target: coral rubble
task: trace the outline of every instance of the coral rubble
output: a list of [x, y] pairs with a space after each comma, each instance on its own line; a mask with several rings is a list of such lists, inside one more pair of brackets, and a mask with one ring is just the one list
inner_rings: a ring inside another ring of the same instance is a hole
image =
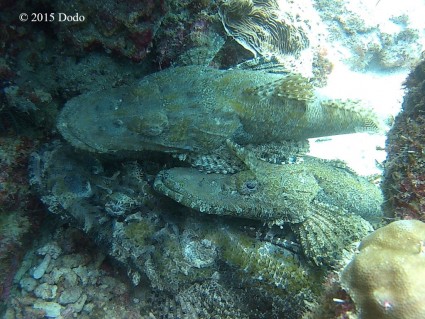
[[121, 316], [129, 318], [142, 318], [140, 311], [141, 305], [133, 300], [129, 300], [130, 288], [126, 280], [122, 280], [112, 273], [103, 253], [95, 252], [92, 245], [88, 244], [85, 237], [80, 232], [73, 228], [58, 227], [53, 233], [52, 238], [37, 245], [32, 249], [28, 250], [14, 280], [15, 282], [14, 291], [4, 318], [66, 318], [74, 316], [81, 318], [117, 318]]

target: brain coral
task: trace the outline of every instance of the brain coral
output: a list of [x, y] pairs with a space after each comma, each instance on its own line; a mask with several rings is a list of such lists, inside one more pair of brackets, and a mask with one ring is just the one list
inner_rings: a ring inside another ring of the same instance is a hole
[[392, 223], [373, 232], [362, 241], [359, 248], [360, 252], [345, 268], [342, 273], [342, 284], [348, 291], [359, 310], [361, 319], [414, 319], [425, 318], [425, 224], [417, 220], [400, 220]]

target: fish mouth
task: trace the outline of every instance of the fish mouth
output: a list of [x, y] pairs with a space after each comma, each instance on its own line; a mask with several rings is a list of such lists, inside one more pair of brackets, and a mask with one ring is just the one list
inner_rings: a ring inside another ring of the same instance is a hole
[[67, 114], [66, 110], [61, 113], [58, 118], [57, 128], [61, 134], [64, 138], [66, 140], [73, 146], [87, 151], [94, 152], [98, 152], [102, 153], [102, 150], [94, 144], [88, 139], [84, 139], [82, 134], [78, 132], [78, 130], [70, 123], [66, 123], [63, 119]]
[[228, 216], [265, 221], [272, 221], [276, 218], [273, 209], [268, 206], [261, 197], [241, 194], [237, 190], [234, 175], [216, 174], [206, 174], [192, 168], [173, 168], [159, 172], [154, 183], [154, 188], [157, 192], [161, 193], [185, 206], [206, 214], [210, 214]]
[[236, 207], [235, 203], [241, 203], [242, 198], [232, 190], [232, 180], [231, 175], [217, 174], [207, 174], [192, 168], [186, 168], [178, 167], [162, 171], [157, 176], [154, 183], [154, 188], [157, 192], [161, 193], [186, 206], [205, 213], [220, 215], [235, 215]]

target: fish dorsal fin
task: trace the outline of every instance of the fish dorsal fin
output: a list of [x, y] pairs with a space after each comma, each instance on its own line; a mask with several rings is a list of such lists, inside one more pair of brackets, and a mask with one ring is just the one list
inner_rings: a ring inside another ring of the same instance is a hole
[[279, 98], [296, 100], [301, 101], [310, 101], [314, 99], [315, 95], [314, 88], [311, 82], [306, 78], [299, 74], [291, 74], [272, 82], [252, 88], [248, 89], [247, 92], [248, 94], [257, 95], [261, 97], [268, 98], [275, 97]]
[[232, 152], [249, 168], [247, 169], [253, 170], [257, 169], [260, 163], [258, 159], [256, 159], [254, 155], [243, 147], [234, 142], [229, 139], [226, 140], [227, 145]]
[[236, 65], [235, 69], [247, 70], [256, 71], [260, 71], [273, 74], [277, 74], [286, 75], [290, 73], [290, 69], [287, 67], [274, 56], [270, 56], [264, 57], [265, 56], [260, 56], [255, 58], [248, 60]]
[[276, 87], [276, 92], [278, 96], [281, 96], [286, 98], [299, 100], [302, 101], [309, 101], [314, 99], [314, 88], [310, 81], [306, 78], [298, 74], [291, 74], [279, 81]]

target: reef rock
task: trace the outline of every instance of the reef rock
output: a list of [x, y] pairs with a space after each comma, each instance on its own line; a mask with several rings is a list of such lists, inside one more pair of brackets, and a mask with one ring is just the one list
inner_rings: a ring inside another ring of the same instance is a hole
[[385, 205], [385, 213], [391, 218], [395, 216], [405, 219], [419, 219], [424, 221], [425, 201], [425, 160], [424, 156], [425, 138], [424, 128], [425, 122], [425, 95], [424, 91], [425, 79], [425, 60], [414, 69], [408, 77], [405, 83], [407, 90], [403, 103], [401, 112], [397, 115], [394, 125], [388, 134], [388, 138], [386, 144], [386, 148], [388, 155], [385, 164], [385, 169], [382, 189], [386, 198]]

